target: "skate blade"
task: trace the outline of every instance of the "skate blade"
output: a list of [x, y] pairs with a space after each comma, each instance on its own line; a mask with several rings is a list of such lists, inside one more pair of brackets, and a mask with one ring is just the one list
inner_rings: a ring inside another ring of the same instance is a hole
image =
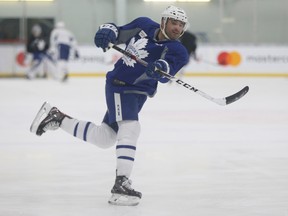
[[47, 102], [44, 102], [44, 103], [41, 107], [33, 121], [30, 127], [30, 132], [37, 134], [36, 133], [36, 132], [41, 122], [43, 115], [48, 114], [51, 109], [52, 109], [51, 105]]
[[119, 194], [112, 194], [112, 195], [109, 200], [108, 203], [113, 205], [124, 206], [135, 206], [139, 204], [140, 199], [139, 197], [123, 195]]

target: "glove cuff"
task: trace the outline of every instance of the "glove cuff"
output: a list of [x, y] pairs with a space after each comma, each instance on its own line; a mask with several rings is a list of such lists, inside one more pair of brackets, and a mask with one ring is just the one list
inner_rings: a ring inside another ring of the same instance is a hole
[[117, 26], [111, 23], [108, 23], [100, 25], [99, 29], [108, 29], [112, 30], [115, 34], [116, 38], [118, 38], [119, 31], [118, 30]]

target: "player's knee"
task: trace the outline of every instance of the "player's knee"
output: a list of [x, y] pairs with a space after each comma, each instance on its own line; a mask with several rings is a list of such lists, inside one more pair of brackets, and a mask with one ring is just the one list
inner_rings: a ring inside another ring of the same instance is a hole
[[94, 125], [93, 129], [92, 127], [89, 136], [89, 142], [101, 148], [106, 149], [112, 146], [116, 143], [116, 135], [115, 131], [106, 124], [102, 122], [101, 126], [98, 126]]
[[117, 136], [118, 141], [122, 143], [132, 144], [136, 143], [140, 134], [141, 129], [140, 124], [138, 121], [134, 120], [123, 120], [125, 121], [118, 122], [119, 128], [119, 130]]

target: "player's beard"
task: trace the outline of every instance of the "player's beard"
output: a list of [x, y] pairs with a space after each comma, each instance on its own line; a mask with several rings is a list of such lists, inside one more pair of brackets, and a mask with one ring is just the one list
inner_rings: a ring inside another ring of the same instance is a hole
[[165, 29], [165, 32], [168, 37], [172, 40], [176, 40], [181, 36], [181, 32], [177, 31], [178, 30], [173, 30], [167, 31], [167, 29]]

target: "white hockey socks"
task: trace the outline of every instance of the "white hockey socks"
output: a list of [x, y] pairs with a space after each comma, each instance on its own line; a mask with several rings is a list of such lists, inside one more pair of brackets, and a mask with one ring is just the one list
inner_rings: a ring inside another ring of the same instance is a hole
[[80, 121], [76, 119], [70, 118], [64, 118], [60, 127], [61, 128], [68, 133], [80, 139], [93, 144], [101, 148], [108, 148], [114, 145], [117, 139], [118, 142], [116, 147], [117, 163], [117, 176], [125, 176], [128, 178], [130, 177], [133, 167], [135, 157], [137, 141], [140, 133], [140, 125], [138, 121], [133, 121], [127, 120], [118, 122], [119, 129], [117, 133], [105, 123], [102, 123], [99, 127], [93, 123], [85, 121]]
[[114, 130], [107, 125], [108, 124], [103, 123], [99, 126], [98, 126], [93, 123], [85, 121], [80, 121], [76, 119], [64, 118], [60, 127], [61, 128], [68, 133], [80, 139], [93, 144], [101, 148], [108, 148], [112, 146], [116, 143], [116, 134]]
[[138, 121], [134, 121], [126, 120], [127, 121], [122, 121], [118, 122], [119, 129], [118, 131], [117, 138], [118, 142], [116, 147], [117, 163], [117, 175], [120, 176], [126, 176], [128, 179], [130, 175], [131, 174], [134, 162], [136, 150], [136, 146], [137, 142], [140, 132], [140, 125]]

